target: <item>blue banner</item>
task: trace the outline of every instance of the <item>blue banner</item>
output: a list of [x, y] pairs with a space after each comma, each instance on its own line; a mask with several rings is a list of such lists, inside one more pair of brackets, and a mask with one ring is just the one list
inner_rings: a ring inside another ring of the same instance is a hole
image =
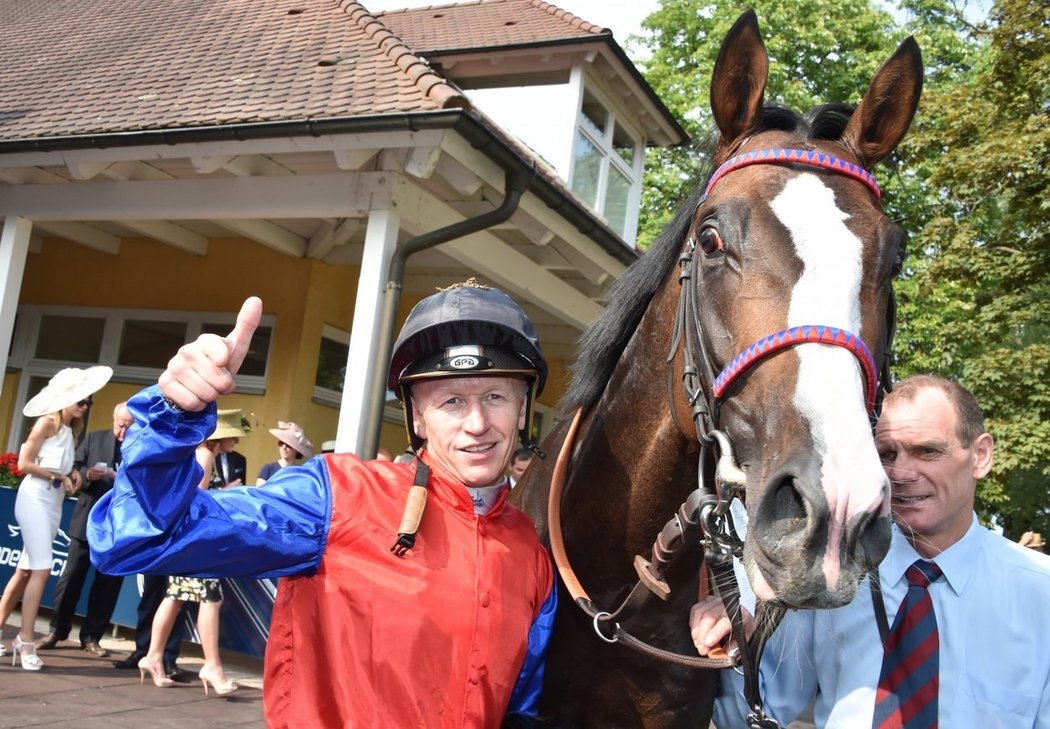
[[[222, 649], [259, 657], [263, 657], [276, 590], [276, 580], [223, 580], [224, 599], [220, 625], [220, 645]], [[17, 491], [6, 487], [0, 487], [0, 584], [5, 584], [14, 572], [22, 549], [21, 531], [14, 517], [14, 508]], [[67, 558], [70, 539], [66, 531], [75, 505], [75, 499], [68, 498], [64, 501], [59, 531], [53, 543], [51, 575], [44, 590], [42, 605], [50, 609], [53, 605], [54, 591]], [[129, 577], [124, 580], [112, 619], [113, 623], [134, 630], [140, 593], [139, 580]], [[95, 574], [92, 568], [85, 582], [76, 611], [79, 616], [85, 615], [90, 586]], [[187, 624], [186, 637], [199, 643], [199, 637], [194, 626]]]

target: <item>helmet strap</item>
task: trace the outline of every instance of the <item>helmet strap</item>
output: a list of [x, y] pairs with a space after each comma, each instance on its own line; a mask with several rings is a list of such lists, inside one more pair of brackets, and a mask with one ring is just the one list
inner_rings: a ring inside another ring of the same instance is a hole
[[409, 489], [401, 521], [399, 526], [397, 539], [391, 550], [397, 557], [402, 557], [414, 546], [426, 503], [427, 497], [427, 485], [430, 469], [417, 455], [415, 461], [416, 470], [413, 484]]

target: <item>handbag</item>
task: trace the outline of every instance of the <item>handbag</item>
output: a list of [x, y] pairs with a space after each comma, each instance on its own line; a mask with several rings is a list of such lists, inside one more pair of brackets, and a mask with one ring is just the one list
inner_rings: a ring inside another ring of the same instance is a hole
[[61, 473], [64, 453], [64, 447], [51, 445], [41, 447], [36, 459], [36, 464], [47, 470], [56, 473]]

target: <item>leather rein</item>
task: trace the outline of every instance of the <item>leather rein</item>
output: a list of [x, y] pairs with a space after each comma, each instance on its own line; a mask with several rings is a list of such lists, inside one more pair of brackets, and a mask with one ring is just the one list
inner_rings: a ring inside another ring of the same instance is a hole
[[[698, 258], [695, 241], [690, 238], [678, 260], [680, 292], [668, 361], [668, 401], [673, 418], [684, 433], [675, 408], [674, 363], [679, 349], [683, 357], [682, 382], [700, 447], [697, 486], [655, 538], [649, 560], [637, 554], [633, 565], [639, 578], [626, 598], [612, 612], [597, 608], [573, 571], [565, 549], [561, 520], [561, 505], [572, 452], [584, 413], [582, 408], [576, 412], [556, 460], [549, 493], [548, 524], [552, 555], [562, 580], [576, 605], [588, 615], [599, 638], [607, 643], [621, 643], [642, 654], [680, 666], [703, 669], [735, 668], [744, 674], [744, 695], [750, 708], [747, 724], [753, 729], [779, 728], [778, 722], [764, 714], [759, 686], [758, 667], [764, 645], [784, 614], [784, 608], [759, 603], [755, 622], [762, 627], [751, 640], [747, 638], [739, 605], [740, 593], [732, 561], [742, 559], [743, 541], [738, 537], [730, 511], [731, 503], [745, 494], [746, 474], [738, 467], [728, 435], [717, 428], [718, 406], [743, 373], [776, 352], [808, 342], [842, 347], [854, 354], [861, 368], [866, 389], [866, 406], [870, 415], [875, 413], [879, 384], [888, 383], [888, 340], [883, 365], [877, 369], [870, 350], [857, 334], [827, 326], [817, 325], [794, 327], [769, 335], [743, 350], [717, 376], [705, 347], [698, 311]], [[688, 540], [699, 540], [705, 550], [700, 576], [700, 598], [705, 597], [712, 584], [730, 618], [736, 647], [731, 654], [718, 647], [707, 657], [686, 655], [656, 647], [632, 635], [620, 624], [639, 613], [653, 595], [666, 601], [671, 591], [664, 575]], [[872, 174], [860, 167], [823, 153], [791, 149], [770, 149], [748, 152], [729, 159], [715, 171], [707, 185], [704, 201], [720, 178], [737, 169], [755, 164], [790, 164], [822, 168], [863, 182], [879, 200], [881, 194]], [[716, 456], [713, 487], [706, 482], [705, 467]], [[706, 394], [694, 353], [698, 351], [702, 361], [704, 382], [709, 383]], [[892, 320], [886, 337], [892, 337]]]

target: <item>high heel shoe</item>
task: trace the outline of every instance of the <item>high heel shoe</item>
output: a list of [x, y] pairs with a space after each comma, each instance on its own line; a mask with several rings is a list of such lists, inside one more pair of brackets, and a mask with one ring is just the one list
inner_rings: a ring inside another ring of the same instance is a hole
[[[35, 644], [31, 641], [27, 642], [23, 642], [19, 634], [12, 642], [12, 666], [16, 665], [19, 659], [21, 660], [21, 665], [24, 670], [36, 671], [43, 669], [44, 663], [36, 654]], [[22, 652], [24, 648], [29, 648], [32, 652], [26, 653]]]
[[212, 688], [218, 696], [226, 696], [238, 690], [239, 685], [233, 681], [228, 679], [221, 683], [215, 680], [212, 672], [208, 666], [204, 666], [200, 671], [198, 675], [203, 684], [206, 697], [208, 694], [209, 682]]
[[163, 688], [169, 688], [174, 685], [174, 681], [166, 676], [163, 669], [163, 663], [159, 661], [155, 662], [151, 662], [148, 657], [144, 657], [137, 663], [140, 673], [140, 684], [144, 684], [144, 679], [147, 672], [151, 675], [152, 680], [155, 686]]

